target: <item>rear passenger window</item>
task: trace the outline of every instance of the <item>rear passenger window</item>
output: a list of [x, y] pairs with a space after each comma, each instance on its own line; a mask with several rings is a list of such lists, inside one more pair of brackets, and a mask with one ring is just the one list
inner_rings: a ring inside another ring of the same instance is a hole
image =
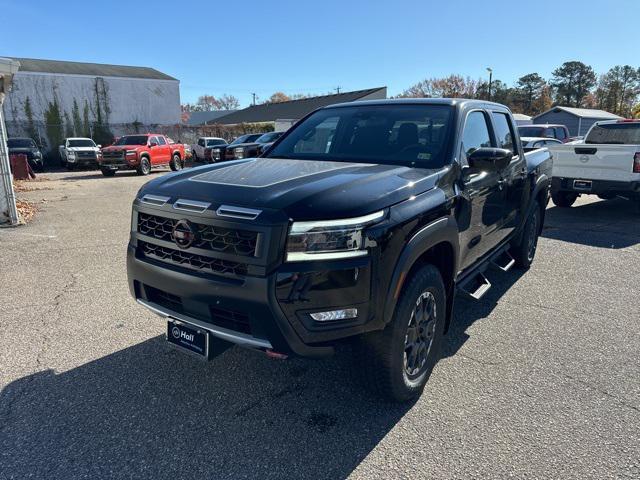
[[562, 140], [566, 139], [566, 134], [564, 128], [558, 127], [555, 128], [556, 134], [555, 138]]
[[497, 112], [493, 112], [492, 115], [495, 128], [496, 137], [499, 148], [507, 149], [513, 152], [514, 155], [517, 155], [517, 148], [514, 141], [515, 138], [511, 122], [507, 114]]
[[166, 141], [165, 141], [164, 137], [160, 136], [158, 137], [157, 138], [158, 144], [161, 145], [166, 145]]
[[555, 130], [552, 128], [548, 128], [544, 130], [543, 137], [551, 138], [555, 138]]
[[468, 115], [464, 128], [462, 139], [462, 147], [464, 155], [468, 156], [479, 148], [486, 147], [491, 147], [491, 139], [485, 115], [482, 112], [476, 111]]

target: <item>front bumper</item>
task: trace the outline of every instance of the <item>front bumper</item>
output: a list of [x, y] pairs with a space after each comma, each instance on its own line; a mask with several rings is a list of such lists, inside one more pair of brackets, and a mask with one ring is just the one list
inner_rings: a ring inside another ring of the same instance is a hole
[[[569, 191], [584, 194], [607, 195], [640, 195], [640, 181], [633, 181], [627, 182], [603, 180], [580, 179], [564, 177], [554, 177], [552, 180], [552, 192], [565, 191]], [[591, 182], [587, 187], [581, 186], [582, 181]]]
[[[370, 281], [369, 260], [365, 258], [352, 265], [345, 265], [338, 269], [309, 272], [281, 272], [262, 277], [247, 276], [240, 281], [220, 277], [195, 275], [156, 261], [142, 258], [134, 245], [128, 245], [127, 268], [130, 292], [136, 301], [163, 317], [169, 317], [193, 324], [210, 332], [214, 336], [247, 347], [306, 357], [321, 357], [333, 354], [335, 342], [372, 329], [369, 305]], [[348, 306], [358, 308], [358, 318], [350, 320], [321, 324], [312, 320], [307, 312], [331, 310]]]
[[[162, 316], [175, 318], [207, 330], [214, 336], [253, 348], [268, 349], [291, 355], [317, 357], [332, 354], [335, 343], [352, 336], [385, 327], [382, 320], [374, 318], [372, 304], [373, 255], [343, 260], [285, 263], [281, 260], [287, 228], [287, 217], [276, 211], [262, 213], [263, 222], [227, 219], [210, 214], [210, 209], [200, 214], [192, 213], [186, 214], [173, 206], [176, 200], [165, 197], [150, 196], [147, 202], [135, 200], [132, 221], [131, 240], [128, 248], [127, 265], [130, 292], [138, 302]], [[200, 243], [181, 250], [169, 237], [176, 222], [186, 218], [204, 228], [202, 235], [228, 235], [233, 232], [256, 233], [254, 256], [236, 249], [237, 254], [207, 249]], [[311, 313], [331, 311], [345, 308], [358, 308], [357, 318], [328, 322], [317, 322], [311, 318]], [[150, 200], [164, 205], [149, 205]]]

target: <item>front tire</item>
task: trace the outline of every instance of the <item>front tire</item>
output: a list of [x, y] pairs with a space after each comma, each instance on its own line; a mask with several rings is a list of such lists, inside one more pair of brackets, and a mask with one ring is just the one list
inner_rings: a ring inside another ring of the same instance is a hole
[[170, 167], [172, 171], [178, 171], [182, 169], [183, 168], [183, 164], [179, 154], [174, 154], [170, 163]]
[[559, 191], [555, 192], [552, 192], [551, 196], [553, 201], [556, 206], [563, 208], [568, 208], [572, 206], [578, 198], [578, 194], [576, 193], [565, 191]]
[[151, 164], [149, 158], [145, 157], [141, 157], [140, 163], [137, 169], [136, 170], [138, 174], [138, 175], [142, 175], [144, 176], [148, 175], [151, 171]]
[[359, 367], [367, 387], [385, 399], [395, 402], [405, 402], [415, 398], [421, 394], [438, 359], [443, 336], [446, 316], [446, 295], [443, 280], [437, 268], [432, 265], [425, 265], [415, 272], [406, 282], [391, 321], [384, 330], [367, 334], [360, 338], [356, 347]]

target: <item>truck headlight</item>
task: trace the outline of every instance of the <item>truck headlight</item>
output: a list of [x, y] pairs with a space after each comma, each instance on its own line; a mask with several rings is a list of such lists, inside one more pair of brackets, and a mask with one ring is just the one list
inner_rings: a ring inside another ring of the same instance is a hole
[[325, 260], [351, 258], [367, 255], [367, 251], [364, 247], [364, 237], [363, 232], [366, 227], [383, 219], [386, 211], [382, 210], [365, 216], [346, 219], [319, 221], [294, 222], [290, 229], [287, 241], [286, 254], [286, 260], [290, 262], [299, 261]]
[[243, 147], [239, 147], [234, 149], [234, 156], [236, 159], [240, 159], [244, 158], [244, 149]]
[[220, 158], [220, 148], [215, 148], [213, 149], [212, 150], [212, 158], [215, 160], [219, 160]]

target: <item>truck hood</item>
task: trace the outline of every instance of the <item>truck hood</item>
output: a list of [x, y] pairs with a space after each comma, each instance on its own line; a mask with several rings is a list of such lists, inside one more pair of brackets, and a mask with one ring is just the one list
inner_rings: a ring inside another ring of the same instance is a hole
[[389, 165], [268, 158], [252, 158], [190, 169], [161, 177], [146, 184], [138, 195], [152, 194], [169, 197], [173, 203], [176, 199], [195, 200], [210, 203], [215, 210], [220, 205], [236, 206], [284, 211], [291, 219], [304, 220], [358, 216], [387, 207], [433, 188], [439, 177], [439, 170], [420, 169]]

